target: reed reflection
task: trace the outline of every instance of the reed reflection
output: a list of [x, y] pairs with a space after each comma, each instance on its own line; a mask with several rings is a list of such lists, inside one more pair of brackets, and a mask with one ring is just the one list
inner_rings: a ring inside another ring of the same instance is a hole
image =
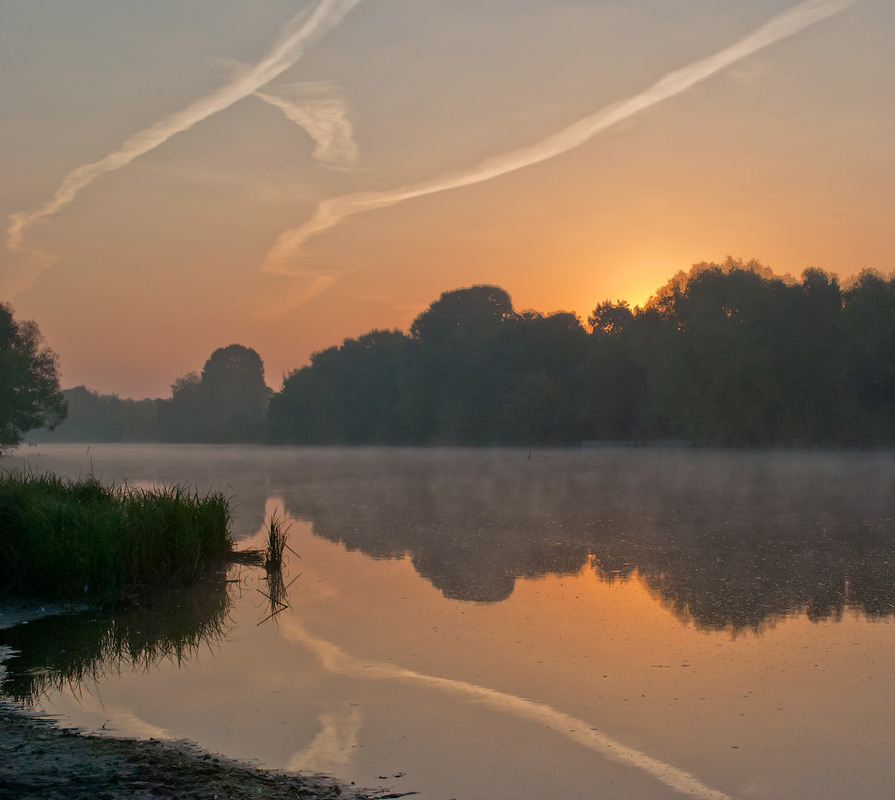
[[180, 663], [191, 660], [205, 647], [212, 649], [226, 637], [231, 625], [229, 614], [231, 602], [227, 584], [224, 580], [205, 581], [191, 588], [154, 594], [150, 603], [124, 611], [91, 610], [75, 614], [47, 617], [0, 631], [0, 648], [12, 648], [13, 654], [4, 662], [5, 672], [0, 679], [0, 695], [23, 705], [33, 705], [44, 694], [65, 689], [77, 693], [83, 683], [100, 681], [105, 675], [125, 669], [148, 670], [164, 660]]
[[608, 581], [638, 577], [681, 619], [709, 629], [758, 629], [784, 615], [804, 612], [813, 620], [838, 618], [850, 608], [874, 618], [895, 615], [895, 542], [891, 534], [895, 508], [893, 460], [885, 456], [619, 451], [602, 453], [539, 451], [532, 458], [522, 451], [420, 451], [414, 452], [358, 451], [318, 462], [313, 478], [283, 492], [288, 513], [312, 522], [315, 534], [375, 558], [409, 557], [419, 573], [451, 599], [494, 603], [510, 596], [519, 577], [576, 573], [590, 563], [597, 578]]

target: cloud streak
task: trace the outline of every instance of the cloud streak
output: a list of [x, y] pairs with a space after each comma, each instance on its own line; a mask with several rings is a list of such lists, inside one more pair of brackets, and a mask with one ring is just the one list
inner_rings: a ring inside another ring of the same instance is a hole
[[304, 129], [313, 139], [315, 146], [312, 156], [324, 167], [340, 170], [348, 170], [356, 164], [359, 154], [354, 137], [347, 104], [343, 98], [335, 94], [327, 84], [299, 84], [297, 88], [302, 97], [296, 103], [279, 95], [258, 91], [253, 94], [257, 97], [282, 111], [287, 119]]
[[414, 198], [484, 182], [522, 168], [542, 162], [578, 147], [609, 128], [685, 91], [731, 65], [822, 20], [835, 15], [855, 4], [859, 0], [805, 0], [777, 15], [745, 37], [716, 53], [667, 74], [644, 91], [603, 108], [537, 143], [487, 160], [472, 169], [447, 173], [425, 181], [385, 191], [372, 191], [345, 195], [323, 201], [309, 220], [300, 226], [283, 232], [267, 255], [262, 267], [263, 271], [289, 273], [291, 264], [304, 244], [310, 239], [334, 227], [349, 216], [394, 205]]
[[78, 167], [67, 174], [52, 199], [36, 210], [11, 214], [7, 242], [9, 249], [20, 248], [27, 228], [38, 220], [53, 214], [70, 204], [79, 192], [101, 175], [124, 167], [136, 158], [149, 152], [169, 139], [257, 91], [297, 62], [308, 47], [340, 23], [361, 0], [319, 0], [302, 10], [285, 24], [278, 39], [264, 57], [218, 90], [197, 100], [185, 108], [158, 121], [153, 125], [128, 139], [117, 149], [98, 161]]

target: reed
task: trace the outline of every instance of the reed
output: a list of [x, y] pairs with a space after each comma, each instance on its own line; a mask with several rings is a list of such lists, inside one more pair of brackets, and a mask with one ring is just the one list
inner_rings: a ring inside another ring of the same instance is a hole
[[229, 500], [219, 492], [202, 496], [178, 486], [146, 490], [104, 485], [92, 476], [73, 481], [53, 475], [0, 474], [0, 594], [67, 599], [82, 597], [114, 600], [129, 591], [175, 583], [191, 584], [213, 565], [225, 563], [234, 549], [228, 530], [230, 518]]
[[291, 607], [288, 600], [288, 589], [298, 576], [286, 584], [283, 572], [285, 551], [288, 549], [292, 554], [299, 558], [298, 554], [288, 545], [288, 532], [290, 525], [286, 525], [274, 512], [269, 519], [268, 523], [266, 548], [263, 552], [264, 559], [263, 563], [266, 573], [267, 592], [261, 591], [269, 602], [270, 611], [268, 615], [258, 623], [259, 625], [271, 619], [276, 619], [281, 612]]
[[268, 572], [281, 570], [283, 565], [283, 559], [286, 548], [295, 553], [287, 544], [289, 526], [274, 513], [269, 517], [264, 566]]

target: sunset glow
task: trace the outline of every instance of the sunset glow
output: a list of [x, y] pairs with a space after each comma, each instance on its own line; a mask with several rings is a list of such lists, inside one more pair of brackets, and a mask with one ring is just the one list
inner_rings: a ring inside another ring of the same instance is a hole
[[728, 256], [757, 259], [781, 275], [819, 266], [844, 280], [866, 267], [892, 272], [895, 95], [892, 41], [895, 7], [885, 0], [804, 0], [590, 3], [503, 0], [486, 4], [347, 0], [263, 0], [250, 6], [226, 0], [140, 4], [0, 1], [0, 50], [3, 54], [0, 295], [22, 318], [35, 320], [60, 358], [62, 384], [130, 397], [166, 397], [174, 380], [201, 365], [214, 349], [236, 342], [259, 351], [271, 386], [319, 350], [375, 328], [403, 329], [443, 291], [484, 282], [505, 288], [518, 310], [573, 311], [583, 319], [606, 298], [640, 305], [678, 270]]

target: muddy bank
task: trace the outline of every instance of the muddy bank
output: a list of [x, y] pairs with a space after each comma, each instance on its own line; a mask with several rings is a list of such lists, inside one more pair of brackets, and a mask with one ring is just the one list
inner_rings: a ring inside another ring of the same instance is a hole
[[243, 798], [343, 800], [381, 800], [405, 796], [386, 789], [368, 789], [342, 784], [327, 776], [268, 771], [201, 751], [189, 742], [158, 740], [126, 740], [84, 735], [76, 731], [56, 728], [49, 721], [29, 716], [6, 704], [0, 704], [0, 798], [27, 800], [117, 800], [123, 799], [232, 800]]

